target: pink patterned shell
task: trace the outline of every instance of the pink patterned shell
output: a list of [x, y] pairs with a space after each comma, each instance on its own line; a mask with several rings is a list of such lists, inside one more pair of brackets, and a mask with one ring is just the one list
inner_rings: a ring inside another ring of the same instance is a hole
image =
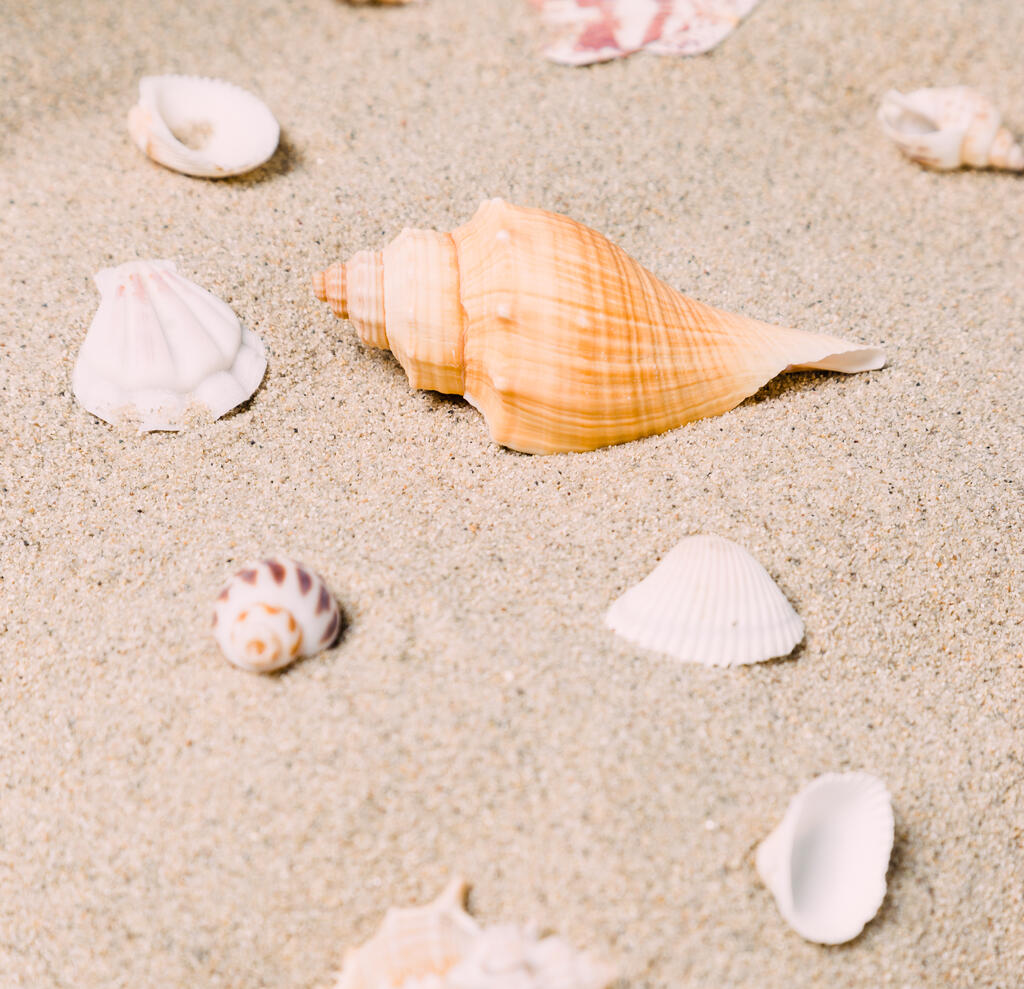
[[545, 50], [545, 55], [553, 61], [576, 66], [610, 60], [642, 50], [665, 55], [693, 55], [708, 51], [722, 41], [757, 4], [760, 0], [529, 0], [541, 13], [544, 20], [552, 29], [554, 40]]

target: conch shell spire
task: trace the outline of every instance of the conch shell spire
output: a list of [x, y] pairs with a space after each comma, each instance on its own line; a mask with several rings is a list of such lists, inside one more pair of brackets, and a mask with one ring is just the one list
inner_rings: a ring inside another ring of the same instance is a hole
[[885, 355], [877, 348], [859, 346], [834, 337], [783, 328], [711, 308], [667, 286], [601, 234], [565, 216], [495, 200], [485, 201], [470, 221], [449, 233], [407, 229], [380, 252], [363, 251], [313, 277], [314, 292], [341, 317], [351, 319], [365, 344], [392, 350], [414, 387], [461, 395], [483, 413], [495, 442], [523, 452], [544, 453], [590, 450], [647, 436], [732, 409], [781, 372], [809, 368], [849, 373], [882, 367]]

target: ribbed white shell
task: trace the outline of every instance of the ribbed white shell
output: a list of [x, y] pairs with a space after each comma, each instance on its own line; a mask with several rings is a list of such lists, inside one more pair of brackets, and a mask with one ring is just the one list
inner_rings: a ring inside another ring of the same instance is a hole
[[251, 563], [236, 572], [223, 587], [215, 603], [213, 626], [214, 635], [226, 657], [232, 664], [250, 672], [269, 672], [283, 667], [303, 656], [312, 656], [329, 647], [337, 636], [340, 624], [340, 614], [337, 603], [321, 577], [305, 565], [285, 557], [273, 557]]
[[1015, 171], [1024, 170], [1024, 151], [1001, 122], [1001, 115], [993, 103], [978, 91], [966, 86], [942, 88], [922, 88], [905, 95], [895, 90], [885, 93], [877, 116], [887, 136], [911, 159], [936, 170], [954, 170], [966, 165], [981, 168], [991, 167]]
[[803, 623], [766, 571], [751, 555], [733, 542], [712, 534], [685, 537], [643, 581], [626, 591], [609, 609], [605, 622], [621, 636], [645, 648], [665, 653], [679, 660], [717, 666], [747, 664], [787, 655], [803, 639]]
[[279, 140], [279, 125], [268, 107], [250, 92], [220, 80], [182, 75], [144, 76], [140, 81], [140, 99], [129, 115], [129, 130], [136, 145], [152, 159], [167, 167], [192, 176], [216, 178], [241, 174], [260, 166], [274, 154]]
[[87, 410], [115, 426], [127, 416], [143, 431], [182, 429], [190, 405], [204, 406], [215, 419], [249, 398], [262, 380], [266, 366], [263, 345], [256, 335], [241, 326], [237, 317], [222, 300], [176, 273], [173, 261], [133, 261], [95, 274], [102, 301], [87, 333], [74, 368], [72, 380], [74, 394]]
[[824, 944], [840, 944], [855, 938], [880, 907], [886, 892], [885, 879], [894, 839], [894, 823], [890, 797], [883, 782], [865, 771], [841, 774], [829, 773], [816, 778], [792, 800], [782, 822], [758, 848], [756, 859], [757, 870], [772, 893], [785, 920], [805, 939]]
[[467, 957], [450, 971], [444, 983], [444, 989], [605, 989], [615, 978], [615, 971], [592, 960], [587, 954], [575, 951], [564, 939], [553, 936], [538, 938], [535, 928], [503, 924], [485, 929], [474, 942]]

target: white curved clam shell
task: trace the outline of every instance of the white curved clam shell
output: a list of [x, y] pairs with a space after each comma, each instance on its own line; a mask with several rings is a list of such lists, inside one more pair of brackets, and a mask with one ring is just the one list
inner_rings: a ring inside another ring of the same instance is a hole
[[878, 119], [885, 133], [908, 157], [927, 167], [938, 170], [951, 170], [966, 166], [1024, 171], [1024, 151], [1006, 128], [1001, 126], [1001, 115], [993, 103], [978, 91], [966, 86], [940, 88], [922, 88], [905, 95], [894, 89], [886, 93], [878, 110]]
[[535, 927], [501, 924], [485, 929], [476, 940], [466, 958], [449, 972], [444, 984], [445, 989], [605, 989], [617, 977], [614, 970], [591, 959], [586, 953], [578, 952], [563, 939], [553, 936], [538, 938]]
[[704, 534], [684, 538], [647, 577], [616, 600], [606, 614], [606, 623], [618, 634], [644, 648], [661, 652], [683, 661], [715, 666], [747, 664], [787, 655], [804, 637], [803, 623], [767, 572], [746, 550], [720, 536]]
[[127, 418], [136, 421], [141, 431], [182, 429], [191, 406], [205, 407], [215, 419], [249, 398], [258, 387], [267, 366], [262, 342], [242, 325], [225, 302], [177, 273], [173, 261], [133, 261], [95, 274], [102, 301], [87, 333], [73, 371], [72, 386], [77, 399], [89, 411], [115, 426]]
[[785, 920], [805, 939], [824, 944], [840, 944], [855, 938], [880, 907], [886, 892], [885, 879], [894, 839], [894, 823], [890, 797], [883, 782], [867, 772], [829, 773], [818, 777], [793, 798], [782, 822], [758, 848], [756, 859], [757, 870], [774, 897]]
[[360, 947], [347, 951], [336, 989], [384, 989], [389, 986], [404, 989], [443, 989], [446, 974], [465, 957], [480, 934], [480, 927], [463, 908], [469, 885], [460, 878], [454, 878], [438, 898], [425, 906], [406, 908], [389, 908], [380, 928], [373, 938]]
[[320, 576], [299, 562], [280, 556], [252, 562], [235, 573], [223, 587], [215, 603], [213, 622], [214, 635], [226, 658], [234, 665], [251, 672], [269, 672], [283, 667], [303, 656], [312, 656], [329, 647], [337, 637], [340, 625], [340, 614], [337, 603]]
[[279, 125], [268, 107], [254, 95], [239, 87], [221, 80], [181, 75], [144, 76], [139, 83], [140, 98], [129, 114], [129, 130], [136, 145], [152, 159], [169, 168], [192, 176], [216, 178], [241, 174], [261, 166], [275, 153], [280, 135]]

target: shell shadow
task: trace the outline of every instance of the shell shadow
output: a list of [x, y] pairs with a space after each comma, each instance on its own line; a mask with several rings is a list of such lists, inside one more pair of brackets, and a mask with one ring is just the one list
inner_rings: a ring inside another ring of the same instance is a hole
[[307, 664], [316, 661], [324, 662], [326, 653], [339, 647], [346, 635], [351, 625], [351, 619], [340, 601], [334, 596], [337, 605], [339, 618], [337, 632], [331, 644], [325, 647], [318, 653], [301, 659], [289, 665], [262, 675], [272, 679], [279, 679], [289, 676], [293, 671], [297, 671]]
[[251, 187], [284, 176], [301, 167], [304, 162], [304, 157], [299, 149], [288, 137], [282, 128], [277, 148], [269, 160], [257, 168], [241, 175], [226, 177], [217, 181], [236, 187]]
[[[778, 374], [740, 404], [738, 408], [748, 405], [755, 405], [778, 398], [788, 392], [815, 391], [832, 379], [839, 379], [856, 376], [833, 371], [806, 370]], [[876, 374], [889, 368], [888, 363], [883, 367], [869, 373]]]

